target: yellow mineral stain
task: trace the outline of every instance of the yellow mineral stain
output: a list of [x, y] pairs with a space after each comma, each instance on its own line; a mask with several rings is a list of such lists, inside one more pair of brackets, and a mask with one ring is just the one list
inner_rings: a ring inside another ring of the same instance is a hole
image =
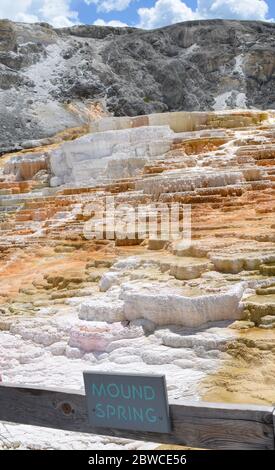
[[270, 405], [275, 403], [275, 331], [258, 328], [251, 328], [239, 334], [234, 340], [227, 343], [226, 348], [229, 358], [218, 371], [208, 376], [201, 384], [201, 396], [204, 401], [211, 402], [242, 403]]

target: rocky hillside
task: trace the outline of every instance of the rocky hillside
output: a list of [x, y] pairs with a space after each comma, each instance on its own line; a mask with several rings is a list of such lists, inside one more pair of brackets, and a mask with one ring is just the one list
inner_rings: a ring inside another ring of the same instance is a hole
[[176, 110], [203, 110], [254, 107], [265, 109], [275, 108], [275, 23], [224, 21], [218, 20], [187, 22], [152, 31], [146, 31], [129, 28], [118, 28], [87, 26], [79, 26], [57, 30], [46, 24], [18, 24], [2, 19], [0, 28], [0, 153], [29, 146], [29, 140], [49, 137], [66, 128], [80, 126], [89, 119], [88, 105], [91, 100], [102, 100], [108, 110], [116, 115], [137, 115]]

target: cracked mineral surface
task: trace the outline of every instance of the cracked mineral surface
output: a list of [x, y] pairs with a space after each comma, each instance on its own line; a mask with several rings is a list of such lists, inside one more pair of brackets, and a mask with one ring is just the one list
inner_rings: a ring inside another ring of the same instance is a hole
[[[57, 140], [4, 155], [0, 160], [0, 371], [3, 382], [80, 390], [83, 386], [82, 370], [124, 372], [162, 373], [166, 375], [169, 397], [174, 399], [261, 403], [266, 404], [275, 402], [275, 222], [274, 218], [275, 148], [275, 114], [271, 111], [184, 112], [147, 115], [132, 118], [107, 116], [95, 102], [89, 109], [91, 118], [87, 126], [69, 130]], [[121, 237], [127, 212], [138, 208], [147, 215], [152, 205], [165, 204], [169, 207], [174, 203], [191, 206], [191, 243], [185, 244], [180, 240], [149, 238], [135, 230], [130, 238]], [[114, 438], [74, 434], [44, 429], [34, 433], [32, 427], [0, 425], [0, 437], [9, 448], [84, 448], [107, 449], [144, 447], [141, 443]], [[114, 236], [110, 238], [105, 225], [100, 238], [89, 237], [89, 223], [99, 224], [98, 209], [103, 210], [106, 197], [112, 199], [115, 208], [126, 205], [126, 213], [121, 213]]]

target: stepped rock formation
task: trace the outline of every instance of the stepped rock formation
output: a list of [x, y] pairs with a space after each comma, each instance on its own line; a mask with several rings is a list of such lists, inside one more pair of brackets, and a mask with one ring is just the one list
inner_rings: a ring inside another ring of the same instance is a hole
[[67, 128], [82, 126], [90, 122], [90, 101], [100, 100], [108, 110], [118, 116], [132, 116], [171, 111], [203, 111], [242, 108], [275, 109], [274, 83], [275, 57], [274, 33], [275, 25], [271, 22], [210, 20], [187, 22], [152, 31], [147, 31], [131, 28], [118, 28], [91, 26], [76, 26], [71, 28], [55, 29], [44, 23], [36, 24], [13, 23], [6, 20], [0, 20], [0, 153], [39, 145], [38, 140], [50, 138], [54, 140], [55, 134]]
[[[154, 114], [135, 117], [98, 117], [79, 129], [69, 132], [65, 140], [4, 155], [0, 162], [0, 369], [3, 381], [80, 389], [83, 385], [82, 370], [155, 373], [165, 373], [167, 380], [169, 397], [184, 399], [262, 403], [274, 403], [275, 360], [275, 226], [274, 213], [275, 191], [275, 116], [273, 111], [241, 111]], [[30, 428], [9, 425], [0, 432], [11, 444], [29, 448], [83, 448], [92, 445], [99, 449], [138, 448], [141, 444], [126, 440], [42, 430], [34, 436]], [[137, 214], [147, 219], [154, 209], [171, 208], [177, 204], [181, 230], [185, 229], [184, 223], [191, 217], [191, 241], [183, 239], [183, 231], [174, 239], [164, 222], [167, 236], [159, 237], [159, 218], [154, 237], [137, 229]], [[111, 201], [116, 212], [114, 233], [110, 233], [108, 222], [112, 216], [106, 207], [106, 198]], [[90, 107], [91, 115], [98, 115], [98, 107]], [[132, 225], [127, 225], [129, 213], [133, 215]], [[127, 31], [127, 38], [139, 33]], [[10, 31], [6, 41], [14, 40]], [[48, 34], [58, 34], [50, 29]]]

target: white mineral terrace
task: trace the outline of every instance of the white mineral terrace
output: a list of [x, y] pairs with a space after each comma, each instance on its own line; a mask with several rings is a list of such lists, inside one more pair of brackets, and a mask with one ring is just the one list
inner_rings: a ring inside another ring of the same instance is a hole
[[[272, 112], [235, 111], [219, 113], [171, 113], [133, 118], [104, 118], [91, 122], [89, 134], [67, 142], [27, 150], [0, 158], [0, 374], [3, 382], [78, 390], [84, 388], [82, 372], [86, 370], [154, 374], [166, 374], [169, 399], [274, 403], [275, 370], [275, 253], [274, 187], [275, 177], [275, 124]], [[191, 204], [192, 222], [192, 241], [186, 245], [180, 240], [145, 238], [135, 227], [132, 238], [121, 238], [127, 213], [116, 218], [118, 234], [108, 240], [107, 214], [101, 240], [87, 237], [87, 223], [100, 224], [99, 209], [104, 212], [105, 196], [113, 198], [115, 209], [121, 204], [145, 214], [151, 213], [153, 205], [178, 203], [182, 207]], [[119, 439], [6, 424], [0, 424], [0, 446], [11, 448], [56, 449], [135, 449], [153, 445]]]

